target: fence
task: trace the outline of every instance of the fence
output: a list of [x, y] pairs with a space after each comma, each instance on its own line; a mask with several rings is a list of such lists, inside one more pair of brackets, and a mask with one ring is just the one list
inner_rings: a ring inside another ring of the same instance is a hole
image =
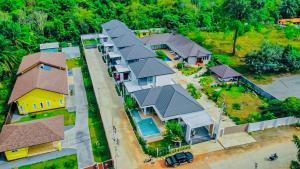
[[147, 150], [148, 152], [146, 153], [154, 157], [159, 157], [174, 153], [184, 150], [192, 148], [191, 147], [191, 145], [185, 145], [183, 146], [179, 145], [178, 147], [174, 147], [172, 148], [171, 146], [164, 148], [148, 148]]
[[242, 125], [232, 126], [224, 128], [224, 133], [223, 131], [222, 135], [234, 134], [235, 133], [244, 132], [248, 130], [248, 128], [249, 124], [244, 124]]
[[289, 125], [298, 123], [299, 121], [299, 119], [294, 117], [286, 117], [284, 118], [280, 118], [271, 120], [261, 121], [263, 122], [249, 123], [248, 126], [248, 130], [246, 131], [250, 132], [262, 130], [269, 128], [275, 128], [281, 126]]
[[278, 99], [272, 95], [261, 88], [246, 78], [247, 77], [241, 76], [240, 79], [241, 82], [246, 84], [250, 86], [256, 93], [269, 99]]

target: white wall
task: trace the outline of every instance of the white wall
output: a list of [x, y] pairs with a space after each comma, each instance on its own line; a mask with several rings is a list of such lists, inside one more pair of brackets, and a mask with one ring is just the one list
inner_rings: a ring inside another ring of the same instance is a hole
[[195, 57], [188, 57], [188, 64], [192, 65], [196, 64], [197, 58]]
[[155, 81], [155, 86], [162, 86], [166, 85], [173, 84], [172, 81], [172, 74], [168, 74], [166, 75], [156, 76]]

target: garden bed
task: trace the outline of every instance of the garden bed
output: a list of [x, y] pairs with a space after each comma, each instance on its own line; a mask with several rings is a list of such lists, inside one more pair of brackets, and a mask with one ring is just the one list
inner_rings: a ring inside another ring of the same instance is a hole
[[88, 39], [90, 40], [84, 40], [83, 43], [85, 45], [96, 45], [98, 43], [97, 40], [93, 39]]
[[82, 58], [78, 57], [80, 58], [76, 58], [68, 59], [66, 61], [67, 67], [70, 69], [77, 67], [81, 67], [83, 63], [83, 62]]

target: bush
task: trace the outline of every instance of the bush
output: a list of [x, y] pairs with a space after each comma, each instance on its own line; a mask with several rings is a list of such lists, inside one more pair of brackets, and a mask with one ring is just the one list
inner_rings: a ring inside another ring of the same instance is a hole
[[68, 169], [73, 168], [74, 168], [74, 167], [76, 163], [76, 161], [74, 160], [71, 160], [64, 162], [64, 167]]
[[201, 94], [197, 88], [196, 90], [196, 87], [191, 83], [190, 82], [187, 86], [187, 89], [190, 94], [191, 94], [193, 98], [198, 99], [201, 97]]
[[183, 69], [185, 67], [185, 63], [183, 62], [179, 62], [181, 63], [177, 63], [176, 68], [179, 69]]
[[49, 166], [45, 166], [44, 169], [58, 169], [58, 166], [55, 164], [53, 164]]
[[126, 108], [131, 109], [136, 109], [138, 105], [137, 104], [136, 102], [131, 96], [127, 95], [125, 97], [125, 104]]
[[262, 119], [262, 116], [260, 112], [253, 112], [251, 113], [250, 113], [247, 119], [248, 122], [251, 123], [259, 121]]
[[232, 105], [232, 109], [237, 110], [241, 110], [241, 106], [240, 103], [233, 103]]
[[168, 57], [167, 56], [163, 51], [159, 50], [156, 51], [157, 57], [158, 58], [162, 60], [164, 60]]

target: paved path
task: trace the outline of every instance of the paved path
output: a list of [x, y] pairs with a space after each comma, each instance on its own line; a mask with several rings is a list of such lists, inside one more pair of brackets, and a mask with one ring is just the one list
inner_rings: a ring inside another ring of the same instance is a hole
[[[120, 97], [117, 96], [115, 89], [115, 85], [112, 80], [109, 76], [107, 72], [107, 66], [103, 62], [101, 58], [100, 54], [97, 49], [85, 49], [85, 55], [93, 85], [96, 97], [99, 107], [108, 142], [111, 151], [112, 157], [115, 162], [115, 169], [141, 169], [143, 162], [146, 157], [139, 146], [126, 115]], [[113, 131], [113, 126], [117, 127], [116, 128], [116, 135]], [[117, 139], [119, 140], [119, 144], [115, 141], [113, 141]]]
[[76, 122], [74, 127], [66, 131], [65, 132], [65, 138], [63, 141], [63, 148], [73, 148], [77, 150], [77, 152], [78, 168], [82, 168], [94, 164], [94, 160], [92, 150], [88, 125], [88, 106], [85, 88], [84, 87], [82, 74], [80, 68], [73, 68], [74, 81], [75, 93], [76, 117]]

